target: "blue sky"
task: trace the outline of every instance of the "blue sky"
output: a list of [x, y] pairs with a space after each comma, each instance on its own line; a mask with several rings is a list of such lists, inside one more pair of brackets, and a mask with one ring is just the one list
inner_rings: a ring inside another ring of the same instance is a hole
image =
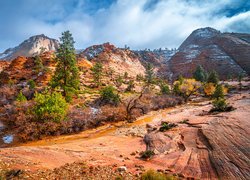
[[71, 31], [76, 42], [75, 46], [79, 49], [83, 49], [91, 45], [110, 42], [122, 48], [126, 44], [135, 49], [170, 47], [168, 48], [178, 47], [185, 38], [194, 30], [198, 28], [210, 26], [222, 31], [250, 33], [250, 0], [0, 0], [0, 52], [10, 47], [14, 47], [29, 37], [38, 34], [44, 34], [50, 37], [58, 39], [62, 31], [69, 30]]

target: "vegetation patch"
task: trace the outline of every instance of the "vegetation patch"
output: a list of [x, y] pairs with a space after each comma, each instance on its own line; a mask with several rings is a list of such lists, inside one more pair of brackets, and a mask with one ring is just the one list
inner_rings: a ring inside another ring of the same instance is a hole
[[40, 121], [44, 122], [45, 121], [50, 121], [59, 122], [65, 119], [67, 112], [68, 105], [66, 101], [62, 95], [60, 94], [62, 93], [54, 92], [50, 94], [42, 94], [36, 93], [34, 98], [35, 104], [33, 111], [37, 120]]
[[233, 110], [236, 109], [229, 105], [228, 104], [224, 98], [219, 98], [217, 99], [216, 99], [212, 102], [213, 106], [213, 107], [210, 111], [210, 113], [217, 112], [228, 112]]
[[140, 158], [146, 160], [150, 159], [155, 155], [154, 151], [148, 150], [144, 151], [140, 153]]
[[178, 179], [173, 176], [166, 175], [160, 172], [155, 172], [157, 171], [150, 169], [152, 170], [147, 170], [146, 172], [142, 174], [141, 179], [144, 180], [175, 180]]
[[161, 126], [159, 129], [160, 132], [164, 132], [173, 128], [177, 126], [177, 124], [168, 122], [163, 122], [162, 121]]

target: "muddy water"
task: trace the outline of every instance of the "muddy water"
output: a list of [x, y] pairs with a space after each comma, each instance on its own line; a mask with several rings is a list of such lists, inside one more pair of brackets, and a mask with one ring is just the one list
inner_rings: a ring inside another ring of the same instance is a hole
[[141, 125], [146, 124], [152, 122], [156, 122], [160, 120], [164, 120], [169, 112], [170, 112], [177, 108], [177, 107], [173, 108], [169, 108], [164, 110], [155, 111], [151, 112], [148, 114], [139, 118], [135, 121], [133, 123], [121, 122], [109, 124], [99, 127], [98, 128], [84, 131], [78, 134], [71, 135], [67, 135], [56, 137], [49, 138], [42, 140], [37, 141], [24, 144], [21, 145], [23, 146], [46, 146], [56, 144], [62, 144], [74, 141], [81, 140], [89, 140], [89, 139], [101, 137], [111, 135], [119, 128], [122, 127], [129, 127]]

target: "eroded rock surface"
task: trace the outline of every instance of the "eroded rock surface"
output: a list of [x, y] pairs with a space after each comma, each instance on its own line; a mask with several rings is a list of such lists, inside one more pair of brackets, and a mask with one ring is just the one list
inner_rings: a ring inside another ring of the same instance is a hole
[[[108, 128], [107, 131], [102, 131], [100, 128], [75, 135], [59, 137], [31, 143], [24, 146], [5, 148], [0, 150], [1, 161], [8, 164], [10, 168], [28, 169], [34, 171], [45, 169], [52, 169], [71, 163], [78, 161], [84, 161], [88, 164], [95, 166], [101, 165], [106, 166], [113, 166], [115, 163], [115, 167], [125, 166], [129, 172], [136, 173], [143, 172], [139, 166], [143, 169], [156, 169], [171, 174], [176, 174], [180, 177], [186, 179], [246, 179], [250, 179], [249, 158], [250, 160], [249, 147], [249, 135], [250, 99], [250, 93], [247, 91], [236, 94], [232, 94], [227, 101], [237, 109], [230, 112], [216, 114], [204, 115], [203, 111], [209, 111], [212, 105], [207, 101], [200, 103], [192, 103], [176, 107], [171, 109], [159, 111], [146, 116], [129, 125], [144, 125], [146, 131], [146, 124], [151, 123], [147, 127], [153, 129], [143, 138], [135, 136], [125, 136], [115, 133], [116, 129], [115, 127]], [[156, 155], [151, 159], [146, 162], [139, 158], [139, 152], [147, 150], [146, 149], [155, 151]], [[178, 124], [178, 126], [164, 132], [158, 131], [162, 120]], [[130, 127], [126, 130], [130, 133]]]

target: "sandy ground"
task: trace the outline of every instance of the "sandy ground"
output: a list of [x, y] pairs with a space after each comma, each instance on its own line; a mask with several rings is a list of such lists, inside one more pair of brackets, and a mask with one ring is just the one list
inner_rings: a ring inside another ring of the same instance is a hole
[[[84, 161], [88, 164], [95, 166], [100, 165], [108, 165], [113, 167], [126, 166], [128, 170], [133, 173], [139, 172], [143, 169], [147, 169], [151, 168], [178, 174], [181, 176], [200, 179], [217, 179], [219, 177], [238, 177], [236, 173], [232, 172], [231, 176], [225, 173], [231, 171], [240, 172], [238, 175], [242, 179], [250, 178], [249, 172], [249, 152], [250, 144], [249, 135], [249, 130], [250, 104], [250, 95], [248, 91], [240, 94], [234, 94], [229, 97], [228, 102], [236, 108], [234, 111], [215, 115], [201, 115], [212, 107], [208, 100], [198, 103], [192, 103], [173, 108], [151, 113], [143, 117], [139, 118], [136, 122], [129, 124], [120, 123], [108, 125], [74, 135], [58, 137], [30, 143], [14, 147], [0, 149], [0, 162], [6, 163], [8, 167], [34, 171], [38, 169], [52, 169], [63, 165], [67, 163], [72, 163], [76, 161]], [[143, 137], [146, 132], [146, 124], [149, 123], [157, 126], [162, 120], [176, 123], [188, 119], [188, 124], [178, 124], [178, 127], [170, 130], [167, 134], [170, 138], [171, 147], [167, 149], [164, 153], [160, 153], [150, 160], [144, 161], [139, 158], [139, 152], [145, 151], [146, 146], [143, 141]], [[233, 153], [234, 157], [230, 157], [231, 151], [221, 151], [221, 148], [236, 148]], [[226, 164], [231, 161], [238, 170], [229, 166], [222, 168], [220, 163]], [[234, 159], [242, 159], [242, 152], [245, 159], [238, 164], [238, 161], [234, 162]], [[184, 149], [177, 145], [181, 143]], [[215, 159], [211, 164], [211, 158]]]

